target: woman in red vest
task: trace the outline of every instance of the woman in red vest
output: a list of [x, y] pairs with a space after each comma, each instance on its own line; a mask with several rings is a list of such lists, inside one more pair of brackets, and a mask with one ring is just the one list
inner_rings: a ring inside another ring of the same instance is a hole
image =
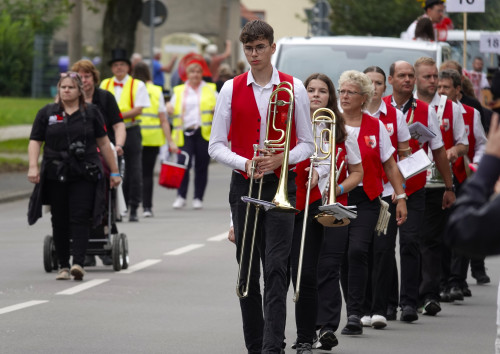
[[341, 333], [345, 335], [355, 335], [362, 334], [361, 318], [365, 311], [364, 307], [365, 293], [368, 280], [368, 261], [369, 251], [373, 241], [373, 233], [379, 217], [381, 202], [379, 198], [383, 191], [383, 176], [384, 172], [395, 190], [397, 197], [396, 218], [399, 226], [406, 220], [406, 197], [403, 186], [403, 178], [400, 173], [393, 156], [394, 150], [385, 126], [377, 119], [363, 112], [374, 95], [374, 90], [372, 82], [366, 74], [352, 70], [343, 73], [339, 80], [339, 95], [348, 134], [354, 135], [357, 139], [361, 154], [364, 173], [363, 181], [349, 194], [349, 203], [357, 205], [357, 217], [348, 226], [348, 240], [347, 255], [342, 267], [342, 284], [346, 298], [348, 320], [346, 326]]
[[[314, 217], [320, 213], [319, 208], [322, 204], [322, 193], [329, 176], [330, 165], [319, 165], [313, 169], [308, 212], [301, 278], [298, 300], [295, 304], [295, 314], [297, 330], [297, 339], [295, 344], [313, 344], [317, 320], [318, 296], [318, 288], [317, 275], [320, 250], [324, 249], [323, 240], [323, 227]], [[336, 164], [337, 170], [344, 160], [344, 167], [341, 171], [336, 190], [337, 202], [347, 205], [347, 193], [361, 181], [363, 175], [359, 150], [357, 143], [354, 139], [348, 139], [345, 124], [337, 106], [337, 100], [333, 83], [326, 75], [316, 73], [309, 76], [304, 83], [309, 97], [311, 118], [316, 110], [320, 108], [330, 108], [336, 116], [335, 133], [335, 141], [336, 149], [334, 156], [340, 151]], [[310, 165], [310, 158], [296, 164], [296, 180], [297, 190], [296, 208], [300, 210], [295, 219], [291, 256], [292, 281], [295, 289], [297, 284], [297, 273], [300, 254], [308, 178]], [[326, 328], [320, 332], [322, 347], [330, 349], [338, 343], [334, 333], [337, 328]], [[335, 232], [335, 235], [329, 235], [328, 238], [338, 244], [340, 238], [344, 233], [347, 237], [347, 227], [327, 228]], [[341, 307], [341, 300], [338, 276], [341, 262], [339, 260], [337, 268], [337, 277], [338, 301]], [[321, 130], [330, 126], [314, 124], [318, 136]], [[318, 155], [322, 154], [318, 146]], [[315, 144], [322, 144], [319, 140]]]

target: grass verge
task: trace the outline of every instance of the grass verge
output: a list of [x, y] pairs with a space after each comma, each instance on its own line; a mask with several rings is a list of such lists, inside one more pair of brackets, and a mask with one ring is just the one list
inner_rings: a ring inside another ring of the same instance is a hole
[[10, 158], [0, 157], [0, 173], [17, 172], [27, 172], [28, 168], [28, 162], [22, 159], [18, 158]]
[[5, 153], [27, 153], [29, 138], [21, 138], [17, 139], [13, 139], [4, 141], [0, 141], [0, 152]]
[[18, 125], [25, 124], [32, 124], [38, 111], [47, 104], [53, 102], [53, 98], [44, 98], [40, 99], [24, 98], [0, 97], [0, 126]]

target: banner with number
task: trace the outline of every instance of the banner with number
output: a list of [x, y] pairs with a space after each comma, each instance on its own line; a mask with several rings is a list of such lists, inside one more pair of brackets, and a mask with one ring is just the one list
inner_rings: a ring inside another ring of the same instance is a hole
[[480, 37], [480, 52], [483, 53], [495, 53], [500, 54], [500, 33], [496, 34], [481, 34]]
[[457, 12], [466, 13], [485, 13], [485, 0], [446, 0], [446, 12], [451, 13]]

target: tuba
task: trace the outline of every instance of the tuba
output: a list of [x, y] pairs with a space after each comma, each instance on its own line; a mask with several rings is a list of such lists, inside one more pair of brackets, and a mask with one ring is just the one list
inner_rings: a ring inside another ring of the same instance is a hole
[[[259, 180], [258, 187], [257, 198], [252, 198], [252, 193], [256, 164], [255, 160], [252, 160], [251, 167], [249, 191], [248, 196], [244, 196], [240, 199], [247, 203], [239, 261], [239, 268], [236, 289], [237, 297], [244, 298], [248, 296], [250, 279], [258, 222], [258, 218], [260, 210], [279, 212], [294, 213], [299, 211], [289, 202], [287, 186], [288, 176], [288, 164], [290, 148], [291, 133], [293, 118], [293, 109], [294, 103], [293, 86], [288, 82], [281, 82], [272, 93], [269, 100], [268, 107], [266, 133], [264, 143], [264, 153], [272, 154], [278, 152], [283, 152], [283, 159], [277, 191], [272, 201], [261, 200], [263, 179]], [[284, 112], [278, 112], [278, 107], [286, 107], [286, 129], [281, 129], [276, 126], [277, 121]], [[247, 256], [245, 252], [246, 237], [248, 232], [248, 224], [253, 222], [253, 229], [251, 239], [250, 249]], [[271, 127], [280, 134], [275, 140], [269, 140], [269, 132]], [[255, 208], [254, 221], [250, 220], [250, 211], [252, 204]], [[278, 99], [278, 93], [284, 92], [289, 99], [283, 100]], [[255, 158], [259, 151], [259, 145], [253, 144]], [[246, 277], [246, 283], [242, 283], [243, 271], [245, 268], [247, 272]], [[248, 263], [244, 262], [248, 257]]]

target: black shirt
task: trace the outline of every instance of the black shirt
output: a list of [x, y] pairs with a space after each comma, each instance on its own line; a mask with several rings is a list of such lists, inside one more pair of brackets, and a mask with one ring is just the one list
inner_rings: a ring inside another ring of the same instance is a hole
[[96, 87], [92, 99], [92, 103], [96, 105], [100, 110], [104, 118], [105, 123], [107, 128], [107, 132], [110, 140], [113, 144], [116, 144], [115, 136], [113, 127], [115, 124], [123, 122], [122, 116], [118, 106], [115, 98], [113, 94], [108, 91], [101, 89]]

